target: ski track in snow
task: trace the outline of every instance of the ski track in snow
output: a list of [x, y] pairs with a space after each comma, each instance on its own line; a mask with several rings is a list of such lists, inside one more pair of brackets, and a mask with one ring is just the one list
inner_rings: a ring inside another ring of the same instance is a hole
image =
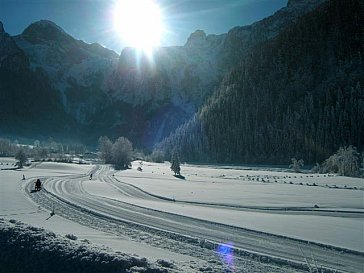
[[[121, 194], [131, 197], [140, 198], [148, 200], [168, 201], [172, 201], [175, 203], [188, 204], [213, 207], [219, 208], [239, 210], [246, 211], [268, 211], [272, 213], [298, 214], [299, 213], [304, 214], [326, 216], [331, 216], [331, 215], [343, 217], [361, 217], [363, 213], [362, 211], [348, 210], [322, 209], [303, 207], [276, 207], [246, 206], [229, 204], [217, 203], [202, 202], [183, 200], [178, 200], [150, 193], [134, 185], [125, 182], [120, 180], [121, 179], [114, 178], [114, 182], [113, 180], [104, 181], [113, 185]], [[114, 183], [116, 179], [118, 183]]]
[[[252, 263], [256, 266], [269, 266], [268, 272], [290, 272], [289, 268], [298, 269], [308, 269], [302, 253], [309, 259], [313, 256], [316, 263], [324, 268], [328, 272], [361, 272], [363, 264], [364, 253], [325, 245], [266, 233], [176, 214], [162, 211], [106, 197], [91, 195], [84, 189], [84, 183], [88, 183], [88, 176], [82, 175], [71, 175], [47, 178], [43, 184], [44, 189], [39, 192], [31, 193], [33, 185], [30, 181], [23, 189], [33, 201], [49, 210], [55, 209], [56, 214], [90, 227], [115, 234], [126, 235], [137, 241], [142, 241], [152, 245], [162, 247], [174, 252], [192, 256], [204, 260], [210, 264], [211, 269], [221, 273], [222, 268], [229, 268], [215, 252], [220, 243], [233, 242], [234, 252], [234, 272], [249, 272], [247, 262]], [[170, 199], [151, 194], [133, 185], [121, 181], [112, 176], [113, 171], [107, 166], [103, 165], [94, 167], [93, 174], [93, 179], [110, 186], [117, 190], [122, 196], [147, 200], [156, 200], [165, 202], [177, 203]], [[217, 206], [227, 209], [239, 209], [243, 210], [248, 208], [184, 201], [176, 201], [198, 206]], [[332, 213], [330, 212], [309, 212], [304, 213]], [[253, 261], [267, 263], [262, 265]]]

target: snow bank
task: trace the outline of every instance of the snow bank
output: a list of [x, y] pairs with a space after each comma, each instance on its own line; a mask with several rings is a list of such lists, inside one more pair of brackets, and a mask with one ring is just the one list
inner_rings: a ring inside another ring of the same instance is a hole
[[[70, 235], [65, 237], [62, 237], [46, 230], [27, 225], [15, 220], [6, 221], [0, 218], [0, 263], [2, 272], [25, 272], [30, 273], [35, 272], [39, 273], [46, 272], [86, 272], [90, 273], [95, 272], [118, 272], [133, 273], [131, 272], [160, 273], [174, 272], [175, 264], [159, 262], [153, 265], [144, 258], [135, 257], [117, 252], [113, 252], [109, 249], [90, 245], [87, 240], [81, 241], [77, 241], [76, 237]], [[164, 267], [168, 264], [168, 268], [162, 268]]]

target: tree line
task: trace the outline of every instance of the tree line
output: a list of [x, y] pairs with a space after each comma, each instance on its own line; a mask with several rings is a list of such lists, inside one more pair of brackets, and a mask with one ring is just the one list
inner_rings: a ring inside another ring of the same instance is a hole
[[28, 144], [20, 144], [18, 140], [11, 141], [10, 139], [4, 138], [0, 138], [0, 157], [15, 157], [20, 163], [20, 165], [24, 165], [29, 157], [36, 161], [42, 161], [49, 160], [61, 162], [71, 162], [76, 157], [81, 157], [88, 151], [85, 145], [78, 143], [73, 143], [65, 144], [60, 142], [56, 142], [51, 136], [47, 141], [43, 141], [35, 140], [32, 145]]

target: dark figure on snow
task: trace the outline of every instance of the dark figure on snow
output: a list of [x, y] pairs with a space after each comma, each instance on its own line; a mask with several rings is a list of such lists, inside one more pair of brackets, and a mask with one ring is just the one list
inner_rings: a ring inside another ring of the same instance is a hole
[[35, 189], [36, 191], [40, 191], [41, 189], [41, 183], [40, 179], [37, 179], [36, 183], [35, 181]]
[[91, 172], [90, 177], [89, 179], [92, 180], [92, 174]]
[[23, 173], [23, 177], [22, 180], [25, 180], [25, 175]]

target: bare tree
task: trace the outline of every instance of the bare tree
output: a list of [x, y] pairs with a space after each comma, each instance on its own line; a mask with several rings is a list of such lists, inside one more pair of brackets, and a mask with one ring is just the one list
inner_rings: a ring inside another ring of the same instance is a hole
[[112, 162], [117, 169], [124, 169], [128, 168], [131, 164], [133, 148], [132, 149], [132, 144], [127, 138], [123, 137], [119, 137], [112, 146]]
[[301, 172], [301, 169], [300, 171], [301, 167], [305, 166], [304, 165], [304, 163], [303, 159], [297, 160], [296, 158], [292, 158], [292, 160], [291, 158], [292, 164], [289, 165], [289, 168], [293, 169], [296, 172]]
[[0, 138], [0, 156], [9, 156], [11, 153], [12, 149], [12, 145], [10, 141], [11, 140], [5, 139]]
[[164, 155], [163, 151], [156, 149], [155, 149], [150, 156], [150, 159], [154, 162], [159, 163], [163, 163], [164, 161]]
[[15, 158], [15, 159], [19, 161], [16, 163], [21, 169], [27, 160], [27, 157], [23, 149], [21, 149], [16, 153]]
[[33, 147], [40, 147], [40, 141], [39, 140], [35, 140], [33, 145], [35, 146]]
[[359, 167], [359, 154], [356, 147], [351, 146], [345, 147], [340, 147], [338, 151], [327, 159], [325, 161], [322, 165], [322, 172], [331, 172], [338, 173], [344, 176], [358, 176], [360, 172]]
[[106, 162], [104, 163], [108, 164], [112, 162], [112, 149], [113, 145], [109, 138], [105, 136], [101, 136], [98, 141], [99, 143], [99, 150], [101, 153], [101, 158]]

